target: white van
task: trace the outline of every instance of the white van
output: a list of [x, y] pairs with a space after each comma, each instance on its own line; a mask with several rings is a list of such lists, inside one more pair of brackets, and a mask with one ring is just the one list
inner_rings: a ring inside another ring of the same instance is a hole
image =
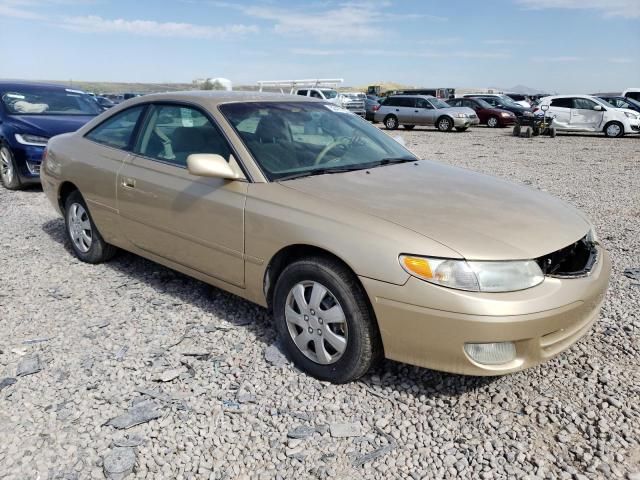
[[602, 132], [608, 137], [621, 137], [626, 134], [640, 133], [640, 114], [631, 110], [616, 108], [595, 97], [587, 95], [565, 95], [563, 96], [551, 96], [542, 98], [537, 108], [541, 110], [543, 105], [548, 105], [548, 110], [545, 114], [554, 118], [553, 125], [557, 131], [595, 132]]
[[633, 99], [637, 101], [640, 101], [640, 88], [636, 87], [637, 88], [629, 88], [623, 91], [622, 96]]

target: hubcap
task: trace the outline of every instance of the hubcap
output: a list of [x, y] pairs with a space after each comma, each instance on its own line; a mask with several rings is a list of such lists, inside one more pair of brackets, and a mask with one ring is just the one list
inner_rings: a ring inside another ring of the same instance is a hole
[[488, 121], [488, 126], [493, 127], [495, 127], [497, 124], [497, 119], [495, 118], [490, 118]]
[[443, 130], [447, 130], [449, 127], [449, 121], [445, 119], [440, 121], [440, 129]]
[[617, 136], [619, 135], [621, 131], [620, 126], [616, 124], [612, 124], [607, 128], [607, 132], [609, 136]]
[[386, 124], [388, 128], [392, 128], [395, 127], [396, 123], [394, 119], [393, 118], [389, 118], [387, 121], [387, 124]]
[[91, 247], [92, 241], [92, 232], [91, 225], [88, 214], [82, 205], [74, 202], [70, 207], [68, 215], [68, 228], [71, 239], [77, 249], [83, 253], [88, 252]]
[[348, 332], [345, 314], [335, 296], [325, 287], [318, 282], [306, 281], [297, 284], [292, 288], [287, 297], [285, 309], [285, 317], [288, 331], [293, 341], [301, 353], [311, 360], [319, 364], [326, 365], [334, 363], [340, 359], [346, 349], [348, 336]]
[[0, 174], [5, 184], [10, 184], [13, 180], [14, 172], [12, 163], [10, 157], [10, 153], [5, 147], [0, 150]]

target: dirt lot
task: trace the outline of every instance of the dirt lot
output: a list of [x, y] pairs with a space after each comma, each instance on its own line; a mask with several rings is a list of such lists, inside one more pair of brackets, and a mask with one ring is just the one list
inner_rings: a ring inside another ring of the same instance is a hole
[[[263, 309], [135, 256], [123, 253], [107, 265], [89, 266], [74, 259], [65, 243], [63, 223], [38, 189], [16, 192], [0, 191], [0, 479], [96, 479], [134, 468], [130, 478], [338, 478], [347, 479], [370, 478], [639, 478], [640, 469], [640, 280], [625, 277], [623, 270], [640, 266], [640, 136], [620, 139], [575, 135], [529, 139], [512, 138], [508, 131], [476, 128], [469, 132], [442, 134], [432, 129], [398, 130], [410, 148], [422, 157], [496, 175], [552, 193], [586, 212], [613, 260], [611, 286], [599, 321], [588, 336], [552, 362], [521, 373], [490, 380], [444, 374], [387, 361], [356, 384], [337, 386], [319, 382], [298, 372], [278, 354], [273, 330]], [[31, 367], [39, 372], [16, 377], [16, 369]], [[335, 436], [342, 423], [347, 430], [345, 438]], [[128, 429], [117, 429], [137, 421], [143, 422]]]

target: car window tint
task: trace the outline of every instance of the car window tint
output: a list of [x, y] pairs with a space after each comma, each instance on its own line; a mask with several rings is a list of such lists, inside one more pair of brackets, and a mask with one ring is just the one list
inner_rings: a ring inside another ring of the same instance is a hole
[[185, 167], [187, 157], [191, 154], [218, 154], [228, 160], [230, 155], [230, 149], [226, 140], [219, 131], [202, 112], [194, 108], [175, 105], [154, 105], [150, 112], [136, 151], [141, 155]]
[[625, 96], [632, 99], [640, 101], [640, 92], [627, 92], [627, 93]]
[[310, 96], [314, 98], [318, 98], [321, 99], [323, 98], [321, 94], [319, 92], [315, 91], [311, 90], [313, 91], [310, 91]]
[[298, 90], [297, 94], [301, 96], [307, 96], [307, 94], [308, 90], [304, 89], [306, 90]]
[[416, 107], [419, 108], [424, 108], [431, 109], [432, 107], [430, 103], [425, 99], [421, 98], [417, 98], [419, 99], [416, 99]]
[[577, 109], [592, 110], [597, 104], [597, 103], [591, 100], [583, 98], [574, 98], [573, 101], [573, 108]]
[[551, 104], [549, 104], [553, 107], [564, 108], [572, 108], [572, 98], [556, 98], [551, 100]]
[[118, 113], [104, 121], [87, 134], [86, 138], [111, 147], [123, 149], [127, 149], [130, 145], [135, 127], [142, 112], [146, 106], [137, 106]]
[[400, 105], [398, 106], [405, 107], [415, 107], [416, 103], [416, 99], [414, 98], [406, 97], [402, 98], [402, 97], [398, 100], [400, 100]]
[[461, 106], [470, 108], [474, 109], [477, 105], [476, 104], [473, 100], [463, 100], [461, 104], [460, 103], [456, 106]]

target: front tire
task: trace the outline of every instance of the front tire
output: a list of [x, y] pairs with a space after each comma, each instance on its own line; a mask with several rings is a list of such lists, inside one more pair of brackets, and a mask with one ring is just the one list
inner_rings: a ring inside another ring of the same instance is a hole
[[5, 144], [0, 147], [0, 181], [4, 187], [10, 190], [18, 190], [22, 188], [22, 184], [18, 172], [12, 152]]
[[384, 120], [384, 124], [386, 129], [390, 130], [394, 130], [398, 128], [398, 119], [393, 115], [388, 115]]
[[452, 119], [448, 117], [441, 117], [437, 122], [437, 129], [442, 132], [447, 132], [451, 131], [454, 125]]
[[620, 122], [612, 121], [605, 125], [604, 130], [605, 136], [612, 138], [618, 138], [624, 136], [624, 126]]
[[297, 261], [286, 267], [278, 279], [274, 290], [273, 303], [276, 326], [286, 353], [301, 370], [319, 379], [337, 383], [345, 383], [358, 379], [368, 371], [381, 355], [382, 349], [378, 329], [363, 289], [354, 274], [339, 261], [322, 257], [314, 257]]
[[94, 223], [90, 215], [89, 210], [81, 194], [76, 190], [70, 194], [65, 203], [65, 217], [66, 235], [75, 255], [83, 262], [94, 264], [101, 263], [109, 260], [118, 252], [116, 247], [105, 242]]
[[496, 128], [500, 127], [499, 119], [495, 116], [490, 116], [487, 121], [487, 126], [491, 128]]

